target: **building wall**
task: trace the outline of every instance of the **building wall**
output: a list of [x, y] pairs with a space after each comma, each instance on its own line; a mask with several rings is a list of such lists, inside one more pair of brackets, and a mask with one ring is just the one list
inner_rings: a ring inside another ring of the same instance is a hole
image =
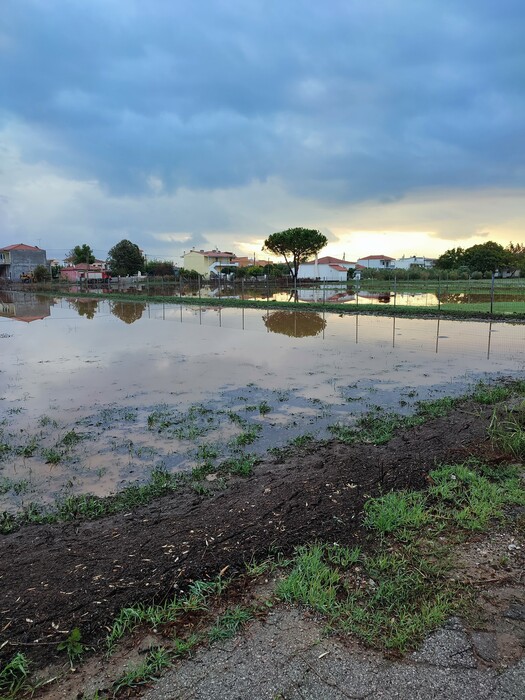
[[11, 263], [8, 267], [7, 272], [7, 276], [13, 281], [18, 281], [23, 273], [24, 274], [30, 273], [39, 265], [43, 265], [47, 267], [46, 252], [43, 250], [33, 251], [35, 250], [15, 250], [9, 250], [10, 259]]
[[193, 251], [185, 254], [183, 258], [183, 267], [186, 269], [195, 271], [201, 275], [207, 275], [209, 266], [209, 264], [206, 257], [200, 253]]
[[347, 272], [349, 269], [353, 269], [354, 266], [349, 264], [346, 272], [335, 270], [327, 264], [317, 264], [317, 275], [316, 272], [316, 266], [312, 263], [304, 263], [299, 266], [298, 273], [298, 279], [314, 279], [318, 278], [322, 280], [333, 281], [347, 281]]
[[412, 256], [412, 257], [396, 259], [395, 264], [396, 269], [401, 269], [408, 270], [412, 265], [421, 266], [419, 267], [429, 268], [433, 266], [433, 261], [429, 259], [422, 257]]
[[379, 259], [361, 259], [357, 260], [357, 264], [370, 269], [394, 269], [396, 264], [396, 260], [389, 260]]

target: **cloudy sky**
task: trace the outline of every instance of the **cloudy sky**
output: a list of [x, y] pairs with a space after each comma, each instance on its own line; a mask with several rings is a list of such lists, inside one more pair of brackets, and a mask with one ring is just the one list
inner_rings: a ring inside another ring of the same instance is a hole
[[184, 250], [216, 247], [258, 257], [266, 235], [295, 225], [321, 229], [330, 241], [325, 253], [352, 259], [369, 254], [439, 255], [447, 248], [492, 240], [525, 242], [525, 10], [523, 0], [209, 0], [0, 0], [0, 245], [22, 242], [45, 247], [49, 257], [59, 257], [76, 244], [89, 243], [99, 258], [124, 237], [136, 242], [151, 258], [171, 258], [179, 263]]

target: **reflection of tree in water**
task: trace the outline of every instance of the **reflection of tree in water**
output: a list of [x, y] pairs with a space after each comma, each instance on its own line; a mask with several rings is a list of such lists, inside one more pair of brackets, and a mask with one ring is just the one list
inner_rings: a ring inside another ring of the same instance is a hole
[[300, 337], [315, 336], [321, 333], [326, 327], [326, 321], [321, 315], [315, 312], [307, 311], [276, 311], [262, 317], [266, 328], [271, 332], [283, 334], [293, 337]]
[[69, 304], [72, 308], [76, 309], [80, 316], [84, 316], [88, 319], [93, 319], [94, 316], [98, 308], [99, 300], [81, 299], [75, 299], [73, 300], [69, 300]]
[[146, 307], [146, 303], [130, 302], [111, 302], [111, 313], [119, 318], [126, 323], [129, 324], [133, 323], [141, 318]]

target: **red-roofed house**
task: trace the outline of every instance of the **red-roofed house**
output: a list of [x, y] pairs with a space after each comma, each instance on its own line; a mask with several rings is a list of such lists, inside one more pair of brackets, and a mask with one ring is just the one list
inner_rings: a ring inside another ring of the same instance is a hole
[[394, 269], [396, 265], [396, 260], [392, 257], [381, 255], [371, 255], [357, 259], [357, 263], [364, 268], [371, 269]]
[[340, 281], [342, 282], [347, 280], [349, 270], [354, 270], [356, 266], [355, 262], [345, 260], [329, 256], [324, 256], [316, 260], [303, 263], [299, 266], [298, 275], [298, 279], [318, 279], [330, 281]]
[[31, 274], [37, 266], [42, 265], [47, 267], [46, 251], [40, 248], [20, 243], [8, 246], [0, 249], [0, 279], [7, 279], [13, 281], [20, 281], [22, 275]]

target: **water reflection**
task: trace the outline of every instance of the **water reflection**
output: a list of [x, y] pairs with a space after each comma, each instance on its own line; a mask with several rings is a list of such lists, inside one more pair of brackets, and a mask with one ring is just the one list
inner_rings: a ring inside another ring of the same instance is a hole
[[261, 317], [268, 331], [285, 335], [292, 337], [299, 337], [316, 336], [322, 333], [325, 329], [327, 324], [323, 316], [315, 312], [285, 311], [276, 311]]
[[29, 323], [36, 320], [41, 320], [51, 315], [51, 306], [55, 304], [55, 300], [46, 296], [20, 293], [7, 291], [2, 291], [0, 294], [0, 317], [8, 318]]
[[146, 308], [146, 303], [134, 302], [120, 302], [110, 302], [110, 309], [112, 314], [129, 325], [141, 319], [142, 316]]
[[71, 308], [75, 309], [79, 315], [84, 317], [88, 319], [93, 319], [98, 309], [99, 301], [90, 299], [71, 299], [67, 301]]

